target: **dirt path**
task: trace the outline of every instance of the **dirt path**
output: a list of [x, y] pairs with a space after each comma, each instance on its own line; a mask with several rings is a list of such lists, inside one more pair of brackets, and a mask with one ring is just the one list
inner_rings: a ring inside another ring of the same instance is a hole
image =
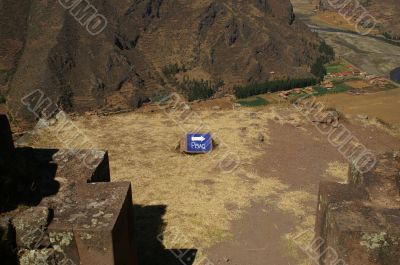
[[232, 228], [234, 232], [234, 240], [219, 244], [209, 250], [208, 257], [216, 264], [248, 264], [252, 265], [261, 264], [265, 265], [286, 264], [297, 264], [294, 258], [287, 254], [286, 246], [276, 241], [284, 234], [289, 233], [295, 224], [295, 220], [288, 218], [290, 216], [276, 209], [263, 205], [255, 204], [244, 214], [243, 218], [233, 223]]

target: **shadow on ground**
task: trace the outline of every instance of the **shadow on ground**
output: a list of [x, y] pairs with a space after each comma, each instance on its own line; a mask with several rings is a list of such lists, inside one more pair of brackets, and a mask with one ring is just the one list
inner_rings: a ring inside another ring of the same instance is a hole
[[163, 238], [165, 223], [163, 219], [167, 207], [164, 205], [146, 206], [134, 205], [135, 219], [135, 234], [137, 249], [138, 263], [142, 265], [192, 265], [195, 259], [197, 253], [197, 249], [166, 249], [163, 243]]
[[[59, 150], [53, 149], [35, 149], [27, 147], [17, 148], [11, 147], [9, 152], [0, 152], [0, 214], [15, 210], [21, 206], [21, 211], [26, 208], [38, 205], [44, 197], [53, 195], [58, 192], [60, 185], [55, 179], [57, 169], [57, 165], [52, 162], [52, 157]], [[11, 224], [9, 222], [8, 217], [0, 216], [0, 256], [1, 264], [8, 265], [18, 264], [17, 257], [17, 251], [15, 230], [10, 228]]]
[[59, 183], [54, 179], [57, 171], [57, 165], [52, 162], [52, 156], [59, 150], [55, 149], [34, 149], [27, 146], [22, 148], [17, 148], [10, 153], [1, 157], [0, 162], [0, 213], [10, 211], [16, 209], [19, 205], [34, 206], [39, 204], [43, 198], [57, 193], [59, 189]]

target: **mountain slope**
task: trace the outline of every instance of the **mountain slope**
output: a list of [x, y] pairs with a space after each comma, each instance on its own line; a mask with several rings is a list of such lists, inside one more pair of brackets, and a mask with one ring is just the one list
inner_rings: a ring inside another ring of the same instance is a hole
[[[223, 80], [226, 88], [251, 82], [261, 82], [271, 78], [270, 72], [275, 72], [273, 78], [309, 76], [309, 67], [320, 55], [318, 50], [319, 40], [317, 36], [309, 31], [304, 24], [296, 20], [290, 0], [253, 0], [247, 1], [201, 0], [197, 1], [139, 0], [134, 1], [122, 0], [95, 0], [89, 1], [108, 22], [106, 29], [100, 34], [93, 36], [71, 15], [70, 10], [63, 8], [58, 1], [31, 0], [20, 26], [13, 25], [9, 20], [4, 21], [15, 32], [19, 32], [23, 37], [5, 33], [1, 45], [9, 52], [10, 44], [4, 41], [17, 39], [25, 44], [18, 54], [10, 55], [17, 62], [13, 65], [10, 77], [2, 83], [7, 85], [7, 94], [8, 105], [14, 117], [21, 120], [34, 120], [34, 116], [21, 102], [21, 98], [31, 91], [38, 89], [65, 110], [81, 112], [96, 109], [112, 110], [137, 108], [144, 102], [164, 94], [174, 89], [172, 85], [166, 85], [162, 71], [166, 67], [173, 64], [184, 65], [187, 70], [186, 74], [190, 79]], [[5, 14], [16, 8], [18, 3], [7, 0], [2, 0], [1, 12]], [[20, 30], [25, 27], [26, 33]]]

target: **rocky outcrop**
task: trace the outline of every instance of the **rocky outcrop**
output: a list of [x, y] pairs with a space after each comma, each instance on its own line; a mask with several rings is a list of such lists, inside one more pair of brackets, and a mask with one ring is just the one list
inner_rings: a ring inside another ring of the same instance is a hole
[[312, 248], [316, 250], [315, 257], [318, 257], [321, 265], [334, 264], [369, 265], [387, 265], [398, 264], [400, 257], [400, 158], [398, 153], [387, 153], [379, 156], [376, 165], [370, 172], [360, 173], [351, 165], [347, 184], [342, 184], [327, 182], [321, 183], [320, 187], [316, 226], [316, 233], [317, 237]]
[[[174, 89], [173, 85], [166, 85], [161, 69], [172, 64], [184, 65], [187, 70], [186, 75], [192, 79], [224, 80], [226, 87], [252, 82], [262, 82], [271, 77], [269, 72], [274, 72], [276, 77], [309, 75], [309, 67], [319, 55], [319, 41], [316, 35], [310, 32], [304, 24], [296, 19], [290, 0], [271, 0], [231, 1], [217, 0], [187, 1], [150, 0], [144, 1], [111, 0], [71, 1], [49, 1], [25, 0], [26, 6], [17, 16], [20, 25], [12, 25], [10, 21], [5, 21], [18, 36], [13, 33], [0, 33], [8, 38], [2, 44], [11, 60], [7, 63], [8, 85], [7, 102], [13, 116], [18, 120], [33, 120], [38, 118], [21, 103], [21, 98], [38, 88], [63, 110], [80, 112], [98, 109], [116, 110], [137, 108], [147, 101]], [[19, 6], [19, 2], [2, 0], [1, 12], [9, 14]], [[106, 21], [99, 21], [99, 29], [104, 23], [105, 29], [97, 32], [91, 15], [102, 16]]]

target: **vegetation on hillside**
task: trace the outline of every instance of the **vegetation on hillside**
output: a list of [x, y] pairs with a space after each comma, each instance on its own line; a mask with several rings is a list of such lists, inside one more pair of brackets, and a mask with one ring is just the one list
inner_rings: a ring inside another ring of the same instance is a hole
[[266, 93], [270, 92], [274, 92], [293, 89], [294, 88], [299, 88], [314, 85], [318, 83], [317, 79], [313, 78], [306, 78], [302, 79], [290, 79], [282, 80], [268, 81], [264, 83], [258, 84], [251, 84], [244, 86], [238, 86], [234, 87], [234, 92], [236, 97], [240, 99], [241, 98], [246, 98], [252, 96]]
[[176, 63], [175, 64], [171, 64], [166, 66], [162, 69], [163, 74], [169, 79], [173, 79], [175, 76], [177, 74], [181, 72], [185, 72], [188, 70], [184, 64], [182, 65], [180, 65]]
[[330, 46], [324, 41], [323, 41], [320, 43], [319, 52], [322, 54], [320, 58], [324, 63], [327, 63], [331, 61], [335, 58], [335, 54], [334, 49]]
[[319, 51], [321, 54], [320, 56], [311, 67], [311, 73], [319, 79], [319, 80], [323, 80], [324, 76], [327, 74], [327, 70], [325, 66], [325, 64], [331, 61], [335, 58], [335, 53], [332, 47], [328, 45], [324, 40], [320, 44]]
[[218, 90], [218, 89], [224, 85], [224, 81], [220, 79], [215, 81], [200, 79], [202, 80], [194, 79], [190, 79], [189, 77], [185, 76], [182, 81], [178, 81], [176, 77], [177, 74], [183, 72], [187, 72], [188, 68], [183, 64], [181, 65], [176, 63], [165, 66], [162, 70], [164, 75], [170, 83], [174, 85], [179, 91], [186, 95], [188, 101], [191, 101], [211, 98]]
[[2, 104], [6, 102], [6, 99], [4, 95], [0, 93], [0, 104]]
[[388, 32], [384, 32], [383, 35], [385, 38], [392, 40], [400, 40], [400, 35], [395, 35], [394, 33]]
[[326, 64], [327, 73], [329, 74], [342, 72], [347, 70], [345, 69], [348, 69], [347, 64], [346, 64], [342, 62], [334, 62], [327, 65]]
[[252, 107], [264, 106], [270, 103], [265, 99], [261, 97], [256, 97], [255, 99], [245, 100], [239, 100], [235, 102], [241, 105], [241, 106]]
[[220, 87], [224, 85], [224, 81], [220, 80], [213, 82], [209, 80], [205, 80], [201, 79], [202, 80], [191, 79], [185, 78], [184, 81], [178, 84], [178, 89], [183, 92], [187, 97], [188, 101], [192, 101], [202, 99], [206, 99], [211, 98]]
[[324, 76], [327, 74], [327, 70], [324, 64], [324, 62], [322, 58], [318, 58], [316, 62], [311, 66], [311, 73], [315, 76], [320, 80], [323, 80]]

